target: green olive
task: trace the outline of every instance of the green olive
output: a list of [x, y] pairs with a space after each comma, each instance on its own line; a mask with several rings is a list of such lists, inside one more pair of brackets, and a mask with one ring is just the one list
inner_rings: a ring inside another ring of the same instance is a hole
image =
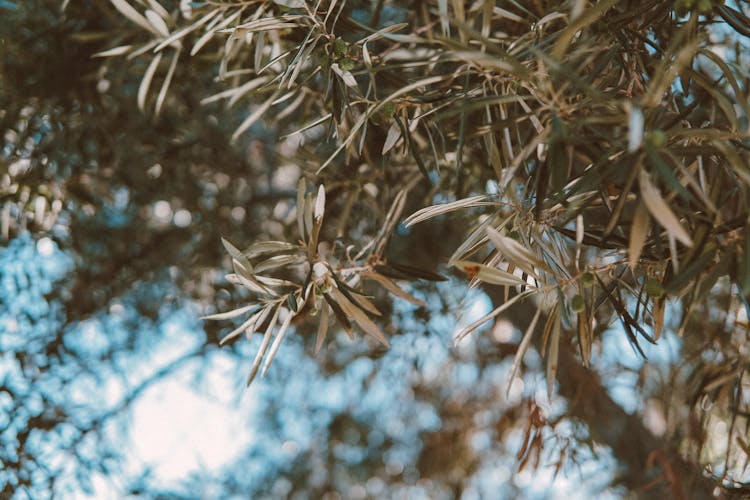
[[587, 271], [582, 274], [580, 280], [581, 285], [585, 288], [589, 288], [593, 286], [595, 282], [595, 277], [592, 272]]
[[571, 298], [571, 309], [575, 312], [579, 313], [585, 310], [585, 303], [584, 298], [580, 295], [577, 294]]
[[653, 147], [659, 149], [664, 147], [667, 142], [667, 138], [665, 133], [661, 129], [656, 129], [651, 133], [650, 138], [650, 142]]
[[664, 295], [665, 291], [660, 281], [654, 278], [648, 278], [645, 284], [645, 289], [649, 296], [653, 297], [658, 298], [662, 297]]
[[697, 0], [695, 7], [696, 13], [703, 15], [707, 15], [711, 13], [713, 6], [711, 0]]
[[383, 115], [389, 118], [394, 116], [396, 109], [395, 103], [391, 102], [393, 101], [388, 101], [382, 106], [381, 111]]

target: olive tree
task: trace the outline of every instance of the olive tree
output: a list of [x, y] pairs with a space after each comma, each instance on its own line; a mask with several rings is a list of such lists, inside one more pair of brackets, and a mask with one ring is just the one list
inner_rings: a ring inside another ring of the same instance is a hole
[[[226, 279], [242, 289], [237, 306], [210, 315], [206, 319], [235, 322], [221, 342], [257, 334], [263, 337], [246, 381], [266, 373], [288, 334], [308, 336], [315, 353], [331, 342], [328, 331], [361, 332], [375, 354], [398, 332], [388, 312], [395, 300], [426, 308], [421, 282], [460, 278], [490, 296], [495, 308], [474, 322], [456, 330], [456, 341], [482, 334], [482, 328], [504, 318], [522, 333], [512, 351], [496, 354], [513, 358], [508, 385], [523, 374], [525, 354], [534, 349], [544, 358], [548, 397], [559, 396], [567, 401], [564, 416], [589, 430], [583, 442], [608, 445], [623, 468], [619, 479], [634, 495], [673, 498], [743, 495], [747, 481], [748, 441], [748, 300], [750, 273], [747, 197], [750, 184], [747, 2], [677, 1], [458, 2], [363, 2], [286, 0], [179, 2], [148, 0], [109, 0], [104, 10], [118, 17], [95, 56], [100, 84], [125, 71], [138, 78], [131, 100], [152, 123], [162, 123], [172, 107], [185, 106], [184, 91], [205, 92], [198, 105], [234, 128], [226, 136], [236, 144], [248, 144], [250, 162], [299, 177], [296, 190], [283, 205], [274, 239], [258, 238], [255, 229], [222, 240], [232, 271]], [[640, 356], [648, 343], [661, 350], [669, 336], [679, 344], [679, 356], [667, 366], [643, 365], [638, 386], [643, 401], [656, 401], [655, 411], [666, 427], [657, 433], [640, 412], [628, 413], [607, 392], [607, 371], [620, 369], [602, 349], [605, 335], [622, 335]], [[543, 429], [553, 427], [536, 407], [528, 414], [525, 438], [518, 456], [521, 467], [539, 464]], [[219, 88], [204, 84], [208, 74]]]

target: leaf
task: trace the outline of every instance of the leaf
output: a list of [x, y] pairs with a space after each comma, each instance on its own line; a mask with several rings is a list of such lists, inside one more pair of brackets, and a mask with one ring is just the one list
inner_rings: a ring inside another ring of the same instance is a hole
[[287, 89], [293, 88], [300, 71], [310, 59], [311, 55], [316, 48], [318, 40], [315, 37], [310, 44], [308, 42], [314, 31], [311, 29], [298, 51], [293, 60], [288, 67], [282, 78], [282, 85], [288, 75], [287, 85]]
[[440, 16], [440, 20], [442, 32], [444, 37], [449, 38], [450, 36], [450, 29], [448, 9], [448, 0], [438, 0], [438, 11]]
[[223, 245], [232, 258], [239, 260], [244, 259], [242, 252], [230, 242], [226, 238], [221, 237], [221, 241]]
[[166, 76], [164, 80], [156, 101], [155, 108], [155, 115], [159, 116], [162, 105], [166, 97], [167, 92], [174, 74], [180, 53], [180, 50], [176, 50], [174, 54], [169, 68]]
[[232, 264], [235, 271], [235, 276], [241, 285], [256, 293], [263, 294], [268, 294], [278, 296], [278, 294], [263, 283], [253, 273], [248, 271], [238, 260], [232, 258]]
[[645, 243], [650, 229], [650, 222], [648, 210], [643, 202], [637, 204], [631, 227], [628, 251], [629, 266], [634, 269], [637, 265]]
[[125, 0], [110, 0], [111, 2], [118, 11], [131, 21], [146, 30], [157, 35], [161, 35], [158, 31], [146, 18], [137, 11]]
[[[389, 238], [398, 222], [400, 218], [406, 203], [407, 196], [411, 186], [407, 186], [399, 190], [394, 198], [381, 227], [374, 240], [375, 244], [373, 254], [378, 256], [382, 255]], [[359, 192], [352, 191], [355, 195]]]
[[579, 266], [583, 240], [585, 232], [584, 221], [583, 214], [576, 215], [576, 232], [575, 245], [576, 243], [575, 252], [575, 260], [576, 266]]
[[287, 297], [287, 307], [296, 314], [298, 312], [298, 308], [296, 299], [294, 295], [295, 294], [289, 294]]
[[666, 300], [662, 297], [663, 298], [655, 298], [653, 301], [653, 314], [652, 312], [653, 320], [653, 336], [655, 341], [658, 341], [661, 335], [663, 329]]
[[643, 169], [639, 175], [639, 181], [641, 197], [648, 210], [655, 219], [667, 230], [668, 234], [672, 236], [688, 247], [692, 246], [692, 242], [688, 234], [668, 205], [661, 196], [657, 188], [653, 185], [647, 172]]
[[491, 205], [492, 203], [484, 202], [490, 195], [478, 195], [444, 204], [435, 205], [421, 209], [416, 212], [404, 220], [404, 226], [409, 227], [439, 215], [462, 209], [471, 208], [486, 205]]
[[[289, 28], [299, 28], [301, 20], [306, 16], [298, 15], [282, 15], [284, 16], [272, 17], [263, 17], [259, 19], [254, 18], [248, 22], [239, 25], [237, 28], [241, 28], [243, 32], [248, 33], [259, 31], [272, 31], [281, 30]], [[235, 28], [230, 28], [228, 29], [223, 29], [223, 32], [234, 33]]]
[[91, 57], [112, 57], [126, 54], [133, 46], [131, 45], [123, 45], [116, 47], [100, 52], [96, 53]]
[[386, 154], [396, 145], [398, 141], [401, 137], [401, 129], [395, 121], [391, 125], [387, 133], [386, 139], [383, 145], [381, 152], [382, 156]]
[[262, 324], [269, 311], [268, 306], [260, 311], [257, 312], [250, 317], [238, 327], [221, 339], [220, 345], [223, 345], [230, 340], [239, 335], [258, 324]]
[[546, 375], [548, 398], [551, 401], [553, 391], [555, 378], [558, 367], [558, 362], [559, 348], [561, 329], [561, 315], [557, 314], [555, 317], [549, 342], [549, 351], [547, 359], [547, 366]]
[[297, 221], [300, 238], [304, 241], [306, 237], [304, 229], [304, 218], [306, 186], [306, 181], [304, 177], [300, 177], [298, 182], [296, 211]]
[[475, 330], [490, 320], [494, 318], [506, 310], [520, 300], [530, 295], [533, 291], [525, 291], [515, 296], [498, 307], [483, 317], [459, 331], [455, 337], [454, 343], [456, 344]]
[[[266, 329], [260, 346], [256, 354], [247, 379], [246, 385], [249, 386], [255, 377], [262, 361], [271, 339], [273, 330], [277, 322], [279, 314], [282, 308], [280, 305], [278, 305]], [[266, 309], [270, 311], [271, 307], [270, 306]]]
[[211, 29], [203, 34], [195, 43], [190, 51], [190, 55], [193, 56], [197, 54], [203, 46], [209, 42], [213, 38], [216, 33], [217, 29]]
[[293, 282], [286, 280], [262, 276], [259, 275], [255, 277], [259, 283], [271, 287], [285, 287], [289, 288], [298, 289], [299, 285]]
[[[657, 68], [652, 75], [647, 88], [641, 100], [643, 106], [648, 108], [658, 106], [663, 102], [665, 92], [681, 72], [692, 65], [701, 40], [689, 34], [694, 30], [697, 16], [691, 16], [690, 20], [684, 24], [682, 28], [673, 36], [666, 54]], [[690, 37], [687, 41], [684, 37]]]
[[[288, 311], [287, 316], [280, 327], [276, 337], [272, 345], [269, 353], [265, 360], [261, 373], [261, 377], [265, 377], [268, 370], [291, 324], [292, 319], [296, 316], [296, 312]], [[299, 304], [298, 302], [297, 309], [301, 308], [303, 301], [301, 298]]]
[[[473, 253], [488, 240], [486, 233], [486, 228], [490, 226], [495, 220], [491, 217], [487, 217], [485, 220], [481, 221], [479, 225], [475, 228], [456, 250], [450, 258], [449, 262], [463, 259]], [[510, 218], [505, 220], [510, 221]]]
[[305, 0], [272, 0], [275, 4], [285, 7], [289, 9], [300, 9], [305, 7]]
[[318, 192], [315, 203], [313, 214], [314, 219], [317, 221], [321, 220], [323, 217], [325, 209], [326, 196], [325, 189], [323, 183], [319, 187]]
[[363, 295], [356, 293], [352, 293], [351, 297], [356, 304], [369, 313], [375, 316], [382, 316], [382, 314], [372, 302], [369, 298]]
[[739, 33], [747, 37], [750, 37], [750, 19], [741, 12], [730, 7], [722, 4], [717, 9], [723, 19], [734, 29]]
[[512, 383], [519, 369], [524, 356], [530, 345], [531, 340], [533, 336], [536, 325], [542, 313], [542, 308], [537, 308], [536, 312], [523, 337], [517, 349], [511, 369], [509, 373], [508, 383], [506, 391], [506, 395], [510, 393]]
[[209, 12], [197, 21], [182, 29], [177, 31], [157, 45], [153, 52], [158, 52], [167, 46], [180, 39], [198, 28], [210, 20], [220, 12], [220, 9], [216, 9]]
[[422, 307], [426, 306], [426, 303], [410, 294], [401, 288], [388, 278], [376, 272], [366, 272], [361, 276], [371, 279], [379, 284], [395, 296], [402, 298], [415, 305]]
[[160, 35], [165, 38], [170, 35], [169, 29], [164, 19], [158, 14], [150, 9], [145, 10], [145, 16], [149, 22]]
[[315, 345], [314, 350], [314, 354], [318, 354], [323, 344], [327, 334], [329, 326], [329, 319], [330, 315], [329, 310], [329, 306], [324, 302], [322, 305], [321, 317], [319, 321], [316, 337]]
[[367, 310], [377, 316], [381, 315], [380, 311], [362, 294], [349, 286], [336, 275], [336, 273], [330, 272], [329, 274], [333, 279], [337, 287], [346, 297], [351, 303], [360, 303], [360, 297], [365, 305], [362, 305], [362, 309]]
[[221, 241], [224, 247], [233, 259], [237, 260], [242, 267], [249, 273], [254, 273], [253, 267], [247, 258], [243, 254], [240, 250], [225, 238], [221, 237]]
[[358, 84], [356, 80], [350, 71], [341, 69], [338, 63], [332, 63], [331, 68], [342, 80], [346, 86], [354, 88], [358, 88]]
[[[420, 171], [424, 178], [429, 184], [434, 184], [430, 176], [419, 149], [408, 125], [408, 119], [406, 124], [402, 123], [398, 116], [394, 116], [394, 120], [401, 129], [402, 135], [406, 138], [406, 142], [408, 145], [408, 149], [417, 164]], [[462, 149], [458, 150], [462, 152]]]
[[246, 306], [229, 311], [200, 317], [200, 319], [205, 320], [222, 320], [231, 319], [235, 317], [239, 316], [258, 306], [252, 303], [251, 305]]
[[246, 257], [252, 259], [267, 254], [286, 254], [301, 250], [300, 249], [299, 245], [283, 241], [275, 241], [266, 241], [254, 243], [243, 251], [242, 254]]
[[350, 339], [353, 339], [352, 329], [351, 324], [349, 320], [344, 312], [339, 305], [328, 293], [324, 293], [323, 295], [326, 301], [333, 311], [338, 321], [346, 332]]
[[[549, 345], [549, 338], [556, 320], [556, 319], [560, 314], [559, 302], [556, 301], [551, 307], [548, 314], [543, 331], [540, 354], [543, 358], [546, 357], [547, 350]], [[546, 299], [553, 294], [549, 293], [545, 298]]]
[[471, 279], [475, 278], [491, 284], [507, 286], [528, 285], [526, 281], [511, 273], [479, 263], [468, 261], [458, 260], [451, 263], [453, 266], [457, 267], [467, 274]]
[[153, 10], [160, 16], [165, 19], [169, 19], [169, 12], [156, 0], [147, 0], [148, 4], [151, 8]]
[[378, 264], [373, 266], [373, 270], [382, 275], [392, 279], [401, 280], [411, 280], [415, 279], [415, 277], [407, 273], [397, 270], [389, 265], [385, 264]]
[[439, 75], [426, 78], [402, 87], [384, 99], [380, 100], [377, 104], [373, 105], [368, 108], [366, 113], [362, 113], [357, 120], [351, 127], [348, 135], [339, 145], [336, 149], [318, 169], [315, 173], [319, 174], [332, 163], [339, 153], [348, 147], [354, 139], [357, 134], [367, 121], [368, 117], [375, 114], [388, 104], [402, 95], [407, 94], [421, 87], [425, 87], [449, 78], [444, 75]]
[[234, 142], [262, 116], [271, 106], [282, 91], [278, 88], [271, 96], [254, 110], [239, 126], [232, 135], [232, 141]]
[[684, 289], [691, 285], [695, 279], [709, 268], [713, 262], [717, 252], [716, 247], [706, 251], [694, 260], [680, 273], [675, 273], [669, 280], [664, 283], [665, 292], [669, 295], [680, 295], [684, 293]]
[[447, 281], [447, 278], [437, 273], [424, 269], [402, 264], [400, 264], [389, 261], [388, 265], [395, 270], [410, 276], [429, 281]]
[[569, 24], [558, 36], [554, 47], [552, 51], [552, 57], [556, 59], [560, 59], [577, 35], [586, 27], [593, 23], [606, 14], [609, 9], [617, 4], [618, 0], [603, 0], [586, 9]]
[[255, 272], [260, 273], [281, 267], [284, 267], [293, 264], [298, 264], [306, 261], [306, 257], [303, 255], [278, 255], [269, 258], [259, 263], [255, 267]]
[[389, 347], [389, 343], [383, 334], [377, 326], [366, 314], [362, 309], [351, 303], [341, 291], [335, 287], [331, 287], [331, 294], [344, 312], [350, 316], [357, 324], [364, 331], [375, 338], [386, 347]]
[[202, 99], [201, 104], [205, 105], [222, 99], [229, 98], [228, 106], [232, 106], [240, 99], [248, 93], [260, 87], [269, 82], [270, 78], [264, 76], [255, 78], [237, 87], [231, 88]]
[[372, 69], [372, 60], [368, 50], [366, 42], [362, 44], [362, 53], [363, 61], [368, 69]]
[[619, 295], [619, 290], [617, 281], [613, 281], [610, 287], [606, 286], [598, 274], [594, 274], [604, 293], [601, 299], [607, 299], [611, 304], [617, 313], [620, 321], [623, 326], [629, 342], [632, 348], [636, 351], [645, 359], [645, 354], [640, 346], [632, 329], [634, 328], [649, 342], [653, 344], [656, 343], [652, 336], [638, 323], [634, 319], [630, 314], [626, 308], [626, 304], [623, 303], [621, 297], [614, 297], [613, 290]]
[[592, 325], [589, 317], [584, 310], [577, 315], [577, 324], [579, 345], [584, 366], [588, 367], [590, 362], [592, 346]]
[[152, 60], [144, 74], [138, 90], [137, 99], [137, 103], [139, 108], [142, 112], [145, 111], [145, 103], [149, 87], [159, 63], [162, 57], [163, 53], [159, 52]]
[[505, 236], [493, 228], [488, 226], [487, 233], [489, 238], [503, 257], [513, 264], [538, 280], [542, 281], [534, 268], [538, 268], [541, 270], [550, 271], [546, 263], [540, 260], [529, 250], [523, 247], [520, 243], [513, 239]]

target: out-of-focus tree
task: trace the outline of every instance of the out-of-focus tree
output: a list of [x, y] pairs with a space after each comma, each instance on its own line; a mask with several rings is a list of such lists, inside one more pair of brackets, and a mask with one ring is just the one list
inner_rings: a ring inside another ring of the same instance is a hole
[[[628, 496], [688, 498], [746, 495], [748, 454], [747, 337], [750, 279], [747, 220], [750, 98], [748, 94], [747, 2], [653, 1], [490, 2], [186, 1], [127, 0], [54, 2], [1, 2], [3, 63], [0, 111], [4, 133], [0, 228], [6, 241], [27, 230], [52, 239], [71, 254], [74, 279], [47, 292], [60, 304], [61, 325], [44, 338], [45, 361], [66, 355], [68, 327], [103, 312], [141, 285], [157, 283], [180, 290], [161, 299], [194, 300], [221, 322], [207, 322], [207, 345], [190, 354], [200, 357], [217, 344], [247, 335], [253, 350], [248, 381], [272, 367], [270, 387], [282, 369], [294, 370], [282, 343], [299, 359], [301, 344], [320, 354], [319, 367], [331, 380], [378, 360], [358, 388], [370, 391], [381, 372], [420, 373], [397, 365], [403, 338], [433, 331], [438, 317], [474, 348], [468, 364], [477, 370], [466, 389], [440, 377], [415, 382], [395, 396], [431, 406], [436, 426], [398, 415], [419, 434], [420, 450], [398, 456], [396, 433], [379, 422], [390, 415], [356, 410], [356, 397], [326, 413], [301, 454], [244, 478], [242, 467], [212, 481], [224, 492], [274, 494], [347, 492], [373, 478], [390, 478], [363, 494], [392, 494], [411, 484], [446, 498], [481, 489], [472, 482], [499, 456], [515, 453], [517, 471], [569, 470], [583, 455], [606, 448], [618, 466], [610, 484]], [[466, 326], [456, 320], [458, 279], [482, 291], [494, 306]], [[134, 294], [139, 315], [157, 322], [162, 306], [155, 291]], [[284, 436], [284, 391], [266, 412], [272, 436]], [[510, 397], [512, 386], [542, 376], [547, 394], [526, 389], [523, 400]], [[616, 349], [622, 343], [657, 360], [625, 365]], [[341, 347], [339, 332], [366, 334], [363, 346]], [[233, 273], [221, 278], [221, 237]], [[460, 353], [437, 365], [459, 374]], [[616, 395], [620, 380], [628, 381], [630, 406]], [[27, 374], [36, 358], [16, 357], [19, 371]], [[46, 421], [32, 418], [22, 425], [45, 432]], [[502, 365], [502, 382], [480, 384]], [[18, 457], [27, 443], [12, 438]], [[475, 436], [485, 436], [493, 445], [481, 448]], [[426, 284], [450, 277], [450, 286]], [[675, 355], [658, 357], [671, 344]]]

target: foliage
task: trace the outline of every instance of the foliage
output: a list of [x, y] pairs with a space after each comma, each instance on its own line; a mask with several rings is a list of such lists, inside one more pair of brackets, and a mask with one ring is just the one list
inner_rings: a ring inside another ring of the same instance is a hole
[[[544, 356], [548, 398], [554, 397], [554, 383], [570, 404], [568, 414], [588, 424], [592, 440], [605, 442], [636, 475], [658, 461], [662, 472], [651, 484], [660, 484], [675, 496], [711, 492], [716, 484], [728, 495], [745, 487], [748, 455], [747, 346], [750, 309], [750, 235], [747, 206], [750, 156], [747, 38], [750, 31], [746, 2], [633, 1], [504, 2], [362, 2], [281, 0], [188, 2], [145, 0], [111, 0], [103, 9], [118, 28], [94, 26], [77, 32], [78, 40], [97, 44], [98, 82], [122, 79], [125, 96], [170, 135], [199, 103], [235, 143], [272, 142], [274, 166], [293, 165], [302, 173], [294, 204], [279, 205], [280, 227], [237, 229], [224, 241], [234, 272], [226, 280], [242, 286], [241, 307], [208, 316], [223, 321], [247, 315], [224, 339], [264, 332], [248, 381], [261, 369], [265, 373], [292, 324], [302, 334], [315, 330], [314, 351], [321, 349], [333, 319], [349, 333], [353, 322], [373, 339], [387, 346], [384, 290], [420, 306], [425, 302], [400, 280], [443, 279], [432, 269], [445, 263], [485, 290], [495, 303], [492, 311], [457, 332], [458, 341], [493, 320], [512, 316], [521, 332], [507, 383], [512, 384], [531, 349]], [[620, 411], [585, 367], [609, 366], [602, 347], [614, 322], [633, 349], [644, 356], [673, 329], [680, 340], [680, 357], [662, 370], [663, 383], [641, 388], [645, 397], [661, 400], [669, 427], [662, 441]], [[13, 169], [3, 179], [3, 232], [29, 212], [32, 196], [16, 183], [24, 163], [7, 161]], [[546, 420], [531, 410], [520, 463], [540, 453]], [[633, 449], [593, 421], [591, 407], [632, 431]], [[258, 175], [265, 156], [256, 154], [247, 172], [229, 172], [223, 191], [230, 192], [247, 173]], [[218, 162], [205, 152], [199, 156], [209, 173]], [[319, 186], [316, 195], [307, 191], [305, 178]], [[634, 491], [641, 478], [622, 480]], [[258, 238], [250, 247], [229, 243]], [[119, 91], [103, 85], [102, 96]]]
[[[441, 201], [407, 219], [406, 226], [458, 209], [471, 210], [470, 225], [448, 262], [478, 282], [521, 291], [457, 335], [459, 339], [522, 300], [534, 300], [538, 310], [516, 354], [516, 368], [533, 341], [547, 358], [547, 384], [552, 395], [561, 342], [577, 344], [582, 362], [588, 366], [601, 333], [616, 317], [633, 348], [660, 340], [668, 301], [679, 301], [682, 311], [677, 332], [722, 358], [719, 373], [707, 363], [695, 368], [693, 398], [717, 402], [717, 411], [732, 414], [732, 427], [745, 413], [746, 335], [737, 333], [716, 347], [713, 330], [696, 328], [696, 322], [715, 309], [716, 288], [730, 292], [720, 309], [725, 317], [747, 316], [750, 273], [747, 225], [749, 100], [742, 39], [750, 25], [741, 7], [714, 2], [586, 2], [511, 4], [501, 7], [492, 2], [415, 3], [414, 8], [382, 2], [370, 5], [339, 2], [219, 2], [187, 4], [171, 11], [152, 1], [137, 9], [124, 0], [112, 0], [113, 6], [139, 30], [131, 30], [118, 45], [99, 54], [148, 60], [138, 92], [138, 106], [159, 115], [180, 55], [212, 57], [226, 89], [204, 99], [205, 104], [223, 100], [228, 108], [247, 101], [252, 110], [232, 135], [236, 141], [260, 119], [275, 120], [283, 133], [300, 143], [288, 154], [307, 173], [328, 186], [340, 185], [334, 204], [343, 205], [338, 234], [344, 236], [357, 191], [372, 182], [385, 187], [377, 192], [378, 205], [397, 207], [382, 212], [383, 231], [357, 230], [363, 252], [374, 248], [366, 262], [329, 256], [337, 246], [317, 247], [324, 204], [322, 187], [314, 207], [302, 187], [296, 208], [300, 234], [308, 249], [261, 242], [243, 252], [227, 244], [235, 266], [235, 279], [253, 292], [274, 295], [232, 334], [258, 329], [271, 317], [251, 378], [269, 342], [280, 310], [287, 313], [267, 360], [266, 368], [295, 314], [307, 306], [320, 313], [318, 347], [322, 341], [331, 311], [346, 330], [351, 319], [382, 343], [388, 343], [366, 313], [379, 314], [356, 286], [384, 261], [382, 240], [394, 229], [406, 196], [417, 181], [431, 185], [420, 190]], [[280, 253], [255, 268], [305, 263], [307, 279], [287, 296], [269, 289], [269, 281], [247, 261], [264, 249]], [[162, 79], [159, 91], [151, 90], [157, 74]], [[540, 318], [542, 340], [534, 340]], [[408, 179], [399, 190], [396, 179]], [[738, 437], [739, 452], [746, 438]]]

